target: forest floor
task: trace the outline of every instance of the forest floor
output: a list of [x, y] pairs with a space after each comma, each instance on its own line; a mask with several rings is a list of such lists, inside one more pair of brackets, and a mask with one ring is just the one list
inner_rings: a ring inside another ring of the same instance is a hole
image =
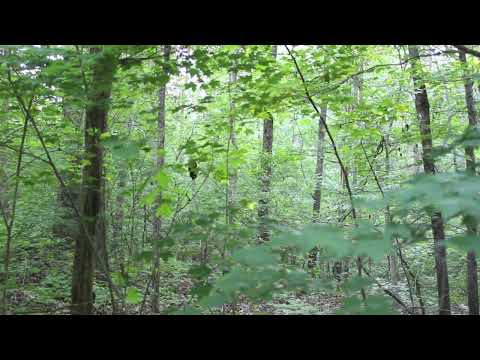
[[[66, 249], [60, 253], [56, 252], [48, 245], [32, 255], [32, 251], [19, 252], [20, 261], [16, 263], [15, 269], [12, 273], [9, 294], [9, 314], [50, 314], [65, 315], [69, 314], [71, 265], [73, 254]], [[243, 300], [234, 306], [230, 305], [226, 306], [215, 314], [244, 315], [334, 315], [341, 306], [343, 299], [342, 293], [334, 294], [319, 293], [305, 294], [292, 292], [284, 294], [275, 295], [272, 300], [256, 304]], [[166, 265], [162, 268], [160, 297], [162, 313], [166, 313], [168, 308], [180, 308], [185, 304], [191, 303], [190, 290], [193, 284], [188, 272], [188, 265], [181, 262], [176, 262], [171, 265]], [[149, 272], [141, 271], [131, 278], [130, 286], [136, 287], [142, 299], [143, 304], [127, 304], [125, 311], [128, 314], [150, 314], [150, 296], [144, 297], [143, 291], [148, 280]], [[95, 313], [103, 315], [111, 314], [108, 291], [104, 282], [97, 282], [96, 289]], [[456, 315], [463, 315], [469, 313], [466, 306], [452, 304], [452, 313]], [[428, 308], [433, 310], [436, 304], [431, 304]], [[397, 294], [399, 289], [394, 289]]]
[[340, 306], [342, 302], [342, 296], [340, 295], [335, 296], [319, 294], [312, 295], [294, 294], [286, 294], [284, 295], [277, 296], [271, 301], [257, 305], [246, 303], [242, 303], [237, 305], [239, 315], [332, 315]]

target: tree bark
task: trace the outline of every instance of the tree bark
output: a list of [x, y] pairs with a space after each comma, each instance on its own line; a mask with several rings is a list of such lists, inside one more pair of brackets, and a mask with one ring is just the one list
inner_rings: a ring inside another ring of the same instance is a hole
[[314, 203], [313, 204], [313, 222], [318, 222], [320, 216], [321, 194], [321, 190], [323, 181], [324, 163], [325, 132], [324, 121], [326, 124], [327, 118], [327, 107], [325, 106], [321, 108], [321, 114], [320, 116], [324, 119], [319, 119], [318, 129], [317, 144], [316, 159], [315, 182], [315, 188], [313, 196]]
[[422, 161], [419, 147], [419, 144], [414, 144], [413, 148], [414, 166], [414, 174], [418, 174], [422, 172], [421, 165]]
[[[322, 189], [324, 166], [325, 131], [324, 123], [326, 123], [327, 119], [327, 108], [328, 107], [324, 106], [321, 108], [321, 112], [318, 125], [317, 142], [316, 159], [315, 182], [315, 187], [313, 195], [313, 216], [312, 223], [318, 223], [320, 219], [320, 212]], [[310, 252], [307, 265], [310, 269], [314, 267], [316, 262], [319, 249], [315, 248]]]
[[[432, 137], [430, 123], [430, 107], [426, 87], [424, 82], [418, 74], [417, 70], [421, 69], [420, 57], [418, 47], [410, 45], [408, 48], [410, 57], [413, 59], [412, 64], [413, 73], [412, 78], [414, 84], [415, 98], [415, 105], [420, 129], [422, 148], [423, 152], [422, 157], [425, 174], [433, 175], [436, 173], [434, 160], [432, 152]], [[435, 255], [435, 260], [437, 283], [439, 307], [439, 315], [451, 315], [447, 262], [446, 258], [447, 254], [444, 243], [445, 239], [443, 219], [441, 212], [435, 210], [431, 216], [431, 223], [434, 241]]]
[[[471, 315], [479, 315], [478, 285], [476, 256], [475, 251], [472, 250], [467, 253], [467, 293], [469, 313]], [[464, 84], [465, 92], [465, 99], [468, 116], [468, 130], [474, 130], [477, 126], [477, 113], [475, 107], [473, 93], [473, 81], [467, 77]], [[465, 149], [466, 167], [467, 174], [474, 176], [476, 172], [475, 148], [472, 146], [467, 146]], [[476, 235], [478, 231], [478, 225], [476, 220], [471, 216], [465, 216], [464, 221], [469, 235]], [[462, 64], [466, 64], [466, 55], [464, 51], [459, 51], [459, 59]]]
[[127, 174], [126, 170], [122, 167], [119, 171], [118, 177], [119, 179], [117, 190], [117, 194], [115, 198], [115, 208], [113, 212], [114, 220], [112, 223], [112, 240], [113, 244], [112, 251], [115, 253], [111, 255], [116, 259], [117, 263], [123, 263], [123, 253], [121, 250], [123, 239], [123, 233], [125, 213], [124, 210], [125, 202], [125, 198], [124, 193], [126, 186], [126, 180]]
[[[101, 134], [105, 131], [114, 75], [117, 65], [117, 58], [112, 52], [94, 46], [89, 52], [96, 57], [93, 67], [93, 76], [88, 93], [85, 124], [85, 152], [87, 163], [83, 169], [82, 191], [81, 198], [81, 215], [87, 226], [80, 227], [80, 233], [76, 240], [72, 285], [72, 314], [93, 314], [93, 286], [95, 263], [94, 251], [103, 248], [106, 252], [104, 225], [104, 212], [103, 150], [100, 138]], [[89, 243], [89, 236], [94, 240], [96, 247], [92, 248]], [[105, 264], [108, 272], [108, 260]], [[107, 260], [106, 256], [101, 259]]]
[[[236, 168], [230, 170], [227, 162], [228, 181], [227, 188], [227, 218], [228, 224], [233, 224], [234, 220], [232, 210], [235, 206], [236, 200], [237, 184], [238, 172]], [[230, 144], [235, 151], [238, 148], [235, 129], [235, 116], [232, 114], [235, 108], [235, 104], [231, 94], [231, 87], [236, 83], [237, 79], [237, 70], [232, 70], [229, 75], [230, 99], [230, 108], [229, 125], [230, 129], [229, 134], [229, 140], [228, 149], [230, 149]]]
[[[270, 114], [268, 119], [264, 119], [263, 124], [263, 143], [261, 164], [262, 169], [261, 178], [261, 197], [259, 203], [258, 214], [260, 225], [259, 238], [260, 242], [265, 242], [270, 240], [270, 233], [266, 222], [269, 214], [269, 200], [271, 184], [272, 170], [271, 163], [273, 143], [273, 118]], [[277, 53], [277, 47], [275, 44], [272, 48], [272, 55], [274, 59], [276, 59]]]

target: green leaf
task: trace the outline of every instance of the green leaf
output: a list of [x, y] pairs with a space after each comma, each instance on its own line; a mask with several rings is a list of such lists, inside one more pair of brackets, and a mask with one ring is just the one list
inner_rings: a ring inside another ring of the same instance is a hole
[[458, 235], [460, 236], [455, 236], [446, 241], [447, 246], [450, 246], [456, 249], [461, 251], [466, 252], [473, 250], [477, 253], [480, 253], [480, 236], [474, 235]]
[[194, 278], [197, 279], [202, 279], [206, 278], [210, 275], [212, 271], [208, 266], [203, 264], [203, 265], [192, 266], [189, 271], [188, 273]]
[[347, 280], [343, 285], [343, 287], [347, 290], [351, 292], [355, 292], [367, 287], [371, 285], [373, 281], [369, 279], [364, 277], [355, 276]]
[[156, 215], [160, 217], [167, 217], [172, 214], [173, 210], [171, 208], [167, 203], [163, 202], [162, 203], [156, 212]]
[[134, 160], [140, 157], [140, 149], [144, 146], [143, 141], [132, 141], [126, 138], [115, 135], [102, 134], [103, 141], [102, 142], [105, 147], [111, 151], [114, 158], [120, 160]]
[[385, 237], [378, 233], [372, 225], [364, 222], [360, 222], [358, 227], [352, 233], [355, 243], [353, 244], [354, 248], [354, 254], [358, 256], [368, 256], [374, 261], [380, 260], [391, 251], [393, 244], [391, 239]]
[[191, 289], [190, 294], [198, 296], [200, 298], [202, 298], [208, 295], [212, 289], [214, 287], [210, 284], [208, 283], [206, 284], [198, 284]]
[[144, 251], [140, 253], [136, 256], [136, 260], [139, 261], [144, 261], [151, 262], [153, 258], [153, 252], [150, 250], [144, 250]]
[[208, 296], [199, 301], [199, 305], [203, 307], [215, 308], [231, 302], [232, 298], [222, 293], [214, 292], [216, 293], [212, 293]]
[[339, 229], [329, 226], [313, 224], [305, 227], [302, 230], [290, 233], [284, 233], [274, 238], [269, 244], [274, 248], [288, 247], [292, 248], [299, 254], [303, 255], [316, 247], [328, 249], [329, 252], [339, 257], [345, 256], [351, 253], [352, 247], [351, 241], [345, 238], [343, 234]]
[[138, 304], [141, 300], [141, 295], [137, 288], [129, 287], [127, 290], [127, 294], [126, 299], [127, 303], [134, 304]]
[[277, 254], [273, 254], [269, 248], [265, 246], [257, 246], [254, 247], [243, 249], [236, 251], [232, 254], [232, 258], [243, 265], [252, 267], [265, 266], [277, 264], [279, 260], [279, 256]]
[[156, 191], [152, 191], [143, 197], [142, 202], [146, 205], [150, 206], [154, 203], [158, 196], [158, 194]]
[[164, 170], [160, 170], [154, 177], [155, 180], [159, 187], [163, 189], [166, 188], [170, 180], [169, 176], [166, 174]]
[[367, 298], [365, 307], [361, 313], [363, 315], [398, 315], [398, 312], [394, 310], [392, 304], [392, 300], [385, 296], [377, 295], [369, 295]]

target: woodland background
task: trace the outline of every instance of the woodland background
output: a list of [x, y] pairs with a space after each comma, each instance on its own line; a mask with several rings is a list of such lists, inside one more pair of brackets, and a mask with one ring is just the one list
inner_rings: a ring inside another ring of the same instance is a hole
[[480, 188], [476, 158], [480, 138], [477, 125], [480, 94], [480, 47], [473, 45], [295, 45], [13, 45], [0, 47], [0, 248], [1, 313], [5, 314], [441, 314], [479, 314], [477, 254], [479, 248]]

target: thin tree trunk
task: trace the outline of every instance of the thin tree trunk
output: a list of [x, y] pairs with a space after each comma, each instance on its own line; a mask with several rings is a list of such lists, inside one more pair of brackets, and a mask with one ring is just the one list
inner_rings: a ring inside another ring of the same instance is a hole
[[[93, 75], [88, 96], [85, 124], [85, 154], [88, 162], [84, 167], [81, 200], [81, 217], [86, 222], [86, 226], [81, 226], [79, 235], [76, 240], [73, 275], [72, 280], [72, 314], [93, 314], [93, 286], [95, 263], [94, 251], [98, 249], [98, 245], [105, 243], [102, 214], [104, 208], [103, 203], [103, 150], [99, 136], [105, 131], [114, 74], [117, 66], [117, 59], [115, 55], [105, 50], [95, 47], [89, 51], [97, 57], [93, 65]], [[89, 237], [93, 238], [96, 246], [92, 248], [89, 243]], [[107, 271], [108, 271], [108, 264], [104, 263]]]
[[[228, 224], [233, 224], [234, 220], [232, 210], [235, 206], [236, 200], [238, 170], [235, 168], [231, 170], [229, 165], [229, 153], [227, 153], [227, 174], [228, 178], [227, 189], [227, 220]], [[234, 150], [238, 149], [235, 129], [235, 117], [233, 113], [235, 106], [234, 101], [231, 94], [231, 87], [236, 83], [237, 79], [237, 74], [236, 70], [232, 70], [229, 75], [230, 99], [230, 105], [229, 128], [230, 126], [228, 145], [228, 150], [230, 150], [230, 144]]]
[[458, 165], [456, 149], [453, 149], [453, 167], [455, 172], [459, 172], [459, 170], [460, 170]]
[[[230, 108], [229, 121], [229, 133], [227, 146], [226, 163], [227, 180], [226, 189], [226, 199], [225, 208], [226, 222], [229, 226], [235, 223], [234, 215], [234, 211], [236, 204], [237, 185], [238, 175], [238, 170], [235, 166], [232, 170], [230, 167], [230, 151], [231, 147], [236, 151], [238, 148], [235, 129], [235, 116], [234, 112], [235, 108], [235, 103], [232, 94], [232, 88], [235, 84], [237, 80], [237, 69], [235, 68], [229, 72], [229, 81], [228, 85], [229, 93], [229, 104]], [[221, 250], [221, 256], [223, 260], [227, 253], [227, 244], [230, 237], [226, 236], [223, 243], [223, 247]], [[226, 274], [227, 270], [225, 268], [221, 273]]]
[[[162, 194], [160, 191], [155, 203], [155, 212], [153, 222], [154, 260], [153, 279], [152, 310], [155, 314], [160, 312], [160, 306], [159, 302], [160, 296], [160, 278], [159, 274], [160, 262], [160, 250], [158, 242], [161, 238], [161, 231], [162, 221], [161, 217], [157, 212], [162, 203]], [[164, 167], [165, 159], [164, 153], [165, 145], [165, 124], [166, 102], [166, 83], [161, 86], [159, 93], [159, 109], [157, 127], [158, 125], [158, 133], [157, 154], [156, 165], [158, 171]], [[170, 45], [164, 45], [163, 50], [164, 63], [163, 70], [166, 74], [171, 50]]]
[[124, 193], [126, 186], [127, 170], [121, 165], [118, 176], [119, 181], [117, 188], [117, 194], [115, 200], [115, 208], [113, 213], [114, 217], [114, 221], [112, 221], [112, 247], [114, 259], [116, 259], [117, 265], [122, 266], [123, 262], [123, 251], [122, 247], [124, 230], [123, 232], [125, 215], [124, 209], [125, 203], [125, 197]]
[[[319, 118], [318, 129], [316, 157], [315, 184], [315, 189], [313, 195], [313, 223], [318, 223], [320, 219], [320, 212], [322, 188], [324, 167], [324, 159], [325, 137], [325, 128], [324, 124], [327, 120], [327, 107], [323, 106], [321, 109], [321, 113], [320, 117], [324, 119], [323, 120]], [[308, 268], [313, 268], [315, 265], [319, 249], [313, 248], [309, 255], [308, 264]]]
[[314, 223], [319, 221], [320, 215], [321, 195], [322, 191], [321, 191], [323, 179], [324, 165], [324, 158], [325, 136], [325, 128], [323, 123], [327, 121], [327, 107], [325, 106], [321, 108], [321, 114], [320, 116], [324, 119], [319, 119], [318, 130], [317, 144], [316, 159], [315, 182], [315, 188], [313, 196], [313, 221]]
[[7, 232], [6, 246], [4, 258], [4, 278], [3, 280], [4, 284], [2, 294], [2, 314], [7, 314], [7, 293], [9, 277], [9, 268], [11, 257], [11, 251], [16, 210], [20, 180], [20, 175], [22, 164], [23, 152], [27, 133], [29, 118], [28, 114], [25, 114], [24, 126], [22, 131], [20, 147], [18, 153], [15, 176], [15, 183], [13, 191], [11, 210], [9, 215], [7, 215], [6, 204], [0, 204], [2, 214]]
[[[467, 253], [467, 293], [469, 313], [471, 315], [479, 315], [478, 285], [476, 256], [475, 251], [472, 250]], [[473, 81], [467, 78], [464, 85], [465, 91], [465, 98], [468, 115], [468, 130], [474, 130], [477, 126], [477, 115], [474, 102], [473, 93]], [[476, 169], [475, 148], [472, 146], [467, 146], [465, 149], [466, 167], [467, 174], [476, 175]], [[465, 216], [464, 219], [467, 229], [467, 233], [470, 235], [476, 235], [478, 230], [478, 225], [476, 220], [471, 216]], [[466, 56], [465, 52], [461, 51], [459, 53], [459, 59], [462, 64], [466, 64]]]
[[414, 166], [414, 174], [418, 174], [422, 172], [421, 165], [422, 162], [421, 157], [419, 146], [418, 144], [414, 144], [413, 148]]
[[[430, 125], [430, 107], [426, 88], [425, 84], [417, 74], [417, 70], [421, 69], [420, 57], [418, 47], [410, 45], [408, 48], [410, 57], [415, 60], [412, 63], [413, 73], [412, 77], [414, 85], [415, 97], [415, 105], [420, 127], [422, 150], [422, 155], [424, 170], [426, 174], [434, 175], [436, 173], [434, 160], [432, 152], [432, 137]], [[445, 239], [443, 219], [441, 212], [435, 211], [431, 216], [431, 222], [434, 241], [435, 253], [435, 261], [440, 315], [451, 315], [447, 262], [447, 253], [444, 243]]]
[[[273, 118], [270, 114], [268, 119], [264, 119], [263, 124], [263, 144], [261, 164], [262, 165], [261, 182], [261, 197], [259, 203], [258, 214], [260, 225], [259, 238], [260, 242], [265, 242], [270, 240], [270, 233], [266, 222], [269, 215], [269, 201], [271, 184], [272, 170], [271, 164], [273, 143]], [[276, 60], [277, 52], [277, 47], [275, 44], [272, 48], [272, 55]]]
[[[363, 97], [363, 79], [362, 74], [353, 77], [353, 91], [354, 103], [352, 107], [351, 111], [353, 111], [362, 103]], [[356, 165], [355, 158], [353, 158], [352, 167], [352, 185], [353, 191], [356, 191], [357, 181], [357, 176], [358, 170]], [[357, 259], [358, 276], [362, 277], [363, 259], [360, 255]], [[367, 299], [366, 298], [365, 290], [362, 287], [361, 292], [363, 300]], [[361, 212], [359, 208], [356, 213], [357, 218], [361, 218]], [[368, 258], [369, 269], [371, 269], [372, 263], [371, 258]], [[363, 71], [363, 64], [360, 64], [360, 70]], [[346, 271], [348, 276], [348, 261]]]
[[[106, 232], [107, 228], [107, 221], [106, 212], [107, 202], [107, 198], [106, 169], [102, 166], [101, 186], [100, 207], [99, 213], [100, 215], [98, 221], [97, 229], [98, 235], [97, 240], [98, 253], [100, 257], [106, 265], [109, 271], [110, 266], [107, 245], [107, 236]], [[103, 277], [98, 278], [98, 275], [102, 275], [97, 273], [97, 279], [102, 279]], [[108, 131], [105, 128], [104, 132]]]

